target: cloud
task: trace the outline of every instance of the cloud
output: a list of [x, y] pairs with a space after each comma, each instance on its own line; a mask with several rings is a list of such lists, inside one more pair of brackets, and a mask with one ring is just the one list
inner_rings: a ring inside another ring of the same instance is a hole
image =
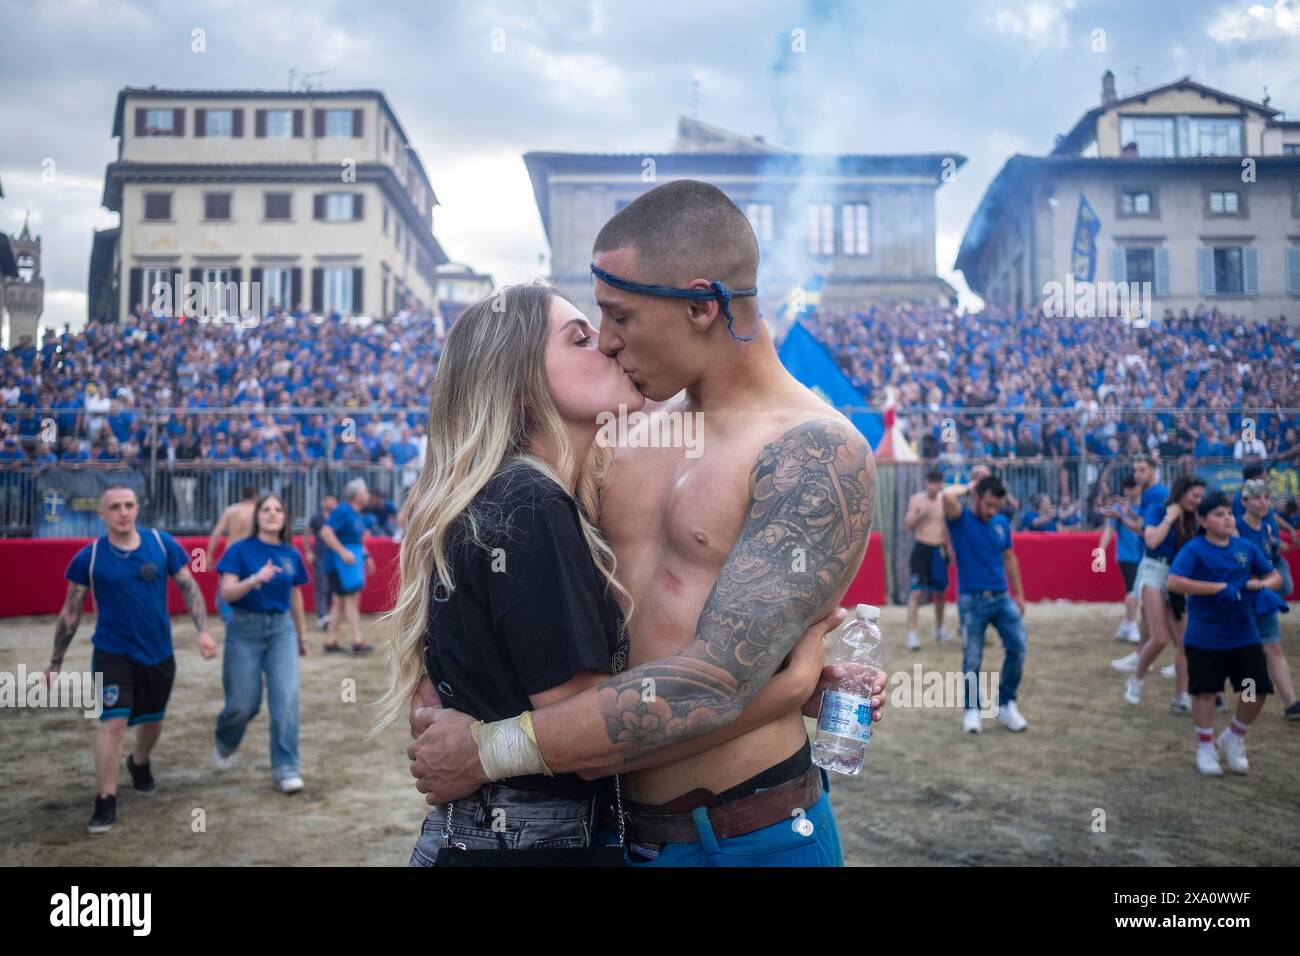
[[1300, 36], [1300, 0], [1275, 0], [1272, 6], [1256, 4], [1243, 8], [1239, 6], [1223, 8], [1207, 28], [1207, 34], [1218, 43], [1227, 43], [1274, 38], [1280, 36]]
[[1077, 0], [1065, 0], [1059, 3], [1048, 0], [1028, 0], [1023, 2], [1000, 6], [989, 15], [989, 20], [998, 32], [1025, 41], [1036, 51], [1048, 48], [1064, 49], [1068, 41], [1068, 27], [1066, 16], [1076, 5]]

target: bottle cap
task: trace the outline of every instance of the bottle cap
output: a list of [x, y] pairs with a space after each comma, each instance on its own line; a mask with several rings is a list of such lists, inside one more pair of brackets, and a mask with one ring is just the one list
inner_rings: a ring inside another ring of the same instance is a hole
[[864, 604], [858, 604], [856, 607], [856, 616], [864, 620], [874, 621], [879, 619], [881, 613], [879, 608], [875, 606]]

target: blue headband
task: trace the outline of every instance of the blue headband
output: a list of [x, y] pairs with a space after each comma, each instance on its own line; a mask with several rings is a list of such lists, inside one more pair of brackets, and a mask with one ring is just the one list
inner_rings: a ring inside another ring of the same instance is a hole
[[734, 332], [730, 301], [734, 297], [753, 297], [757, 295], [757, 287], [744, 290], [730, 290], [721, 282], [715, 281], [710, 283], [711, 289], [683, 289], [667, 286], [639, 283], [613, 275], [601, 269], [592, 262], [590, 268], [592, 273], [610, 286], [627, 291], [654, 296], [678, 298], [699, 301], [718, 300], [725, 318], [728, 332], [735, 341], [742, 342], [752, 341], [754, 334], [747, 337], [737, 336]]

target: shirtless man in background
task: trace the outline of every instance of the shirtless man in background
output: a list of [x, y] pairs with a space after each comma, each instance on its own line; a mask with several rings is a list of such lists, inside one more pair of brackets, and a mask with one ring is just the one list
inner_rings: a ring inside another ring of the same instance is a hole
[[[224, 533], [227, 548], [236, 542], [250, 536], [253, 530], [254, 509], [257, 498], [257, 489], [252, 486], [245, 486], [242, 490], [241, 500], [230, 505], [222, 513], [208, 540], [207, 553], [208, 566], [215, 572], [218, 556], [216, 550], [218, 542]], [[229, 626], [233, 612], [230, 606], [223, 601], [218, 586], [215, 600], [217, 609], [225, 625]]]
[[904, 521], [904, 528], [916, 535], [911, 555], [908, 609], [908, 629], [906, 643], [908, 650], [919, 650], [921, 646], [916, 634], [919, 603], [926, 593], [930, 594], [935, 610], [935, 637], [938, 643], [949, 643], [950, 637], [943, 629], [946, 590], [948, 583], [948, 567], [954, 561], [940, 495], [944, 483], [941, 471], [928, 471], [925, 476], [925, 488], [910, 497]]
[[[682, 415], [702, 415], [703, 449], [695, 458], [673, 447], [620, 447], [603, 485], [601, 528], [617, 557], [619, 577], [634, 599], [629, 670], [615, 676], [593, 675], [590, 689], [531, 713], [531, 738], [516, 737], [534, 767], [595, 777], [621, 773], [630, 861], [671, 865], [838, 865], [842, 860], [824, 774], [811, 765], [807, 732], [799, 708], [705, 752], [658, 766], [645, 767], [646, 754], [732, 722], [773, 674], [807, 627], [837, 607], [863, 559], [874, 511], [875, 467], [868, 444], [846, 419], [790, 376], [781, 364], [752, 294], [758, 267], [758, 244], [744, 214], [714, 186], [682, 179], [654, 188], [617, 213], [598, 234], [594, 249], [595, 296], [602, 314], [598, 347], [618, 361], [664, 422]], [[468, 715], [438, 707], [437, 695], [426, 681], [412, 702], [412, 730], [423, 730], [408, 750], [418, 788], [433, 805], [468, 794], [488, 780]], [[883, 703], [883, 672], [868, 677], [874, 708]], [[791, 826], [802, 815], [811, 826]], [[486, 736], [492, 723], [474, 729]]]

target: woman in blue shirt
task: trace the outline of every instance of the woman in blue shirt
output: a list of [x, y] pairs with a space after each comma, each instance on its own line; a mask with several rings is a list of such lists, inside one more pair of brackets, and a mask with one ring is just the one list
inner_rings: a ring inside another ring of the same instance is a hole
[[255, 505], [252, 535], [231, 545], [217, 564], [222, 598], [232, 607], [233, 615], [227, 630], [222, 672], [225, 703], [216, 725], [212, 759], [218, 769], [228, 768], [249, 723], [257, 713], [262, 699], [262, 679], [265, 674], [270, 722], [271, 771], [274, 785], [285, 794], [302, 790], [298, 752], [299, 702], [298, 656], [308, 653], [301, 587], [308, 582], [305, 566], [291, 539], [291, 523], [286, 506], [276, 494], [263, 495]]

